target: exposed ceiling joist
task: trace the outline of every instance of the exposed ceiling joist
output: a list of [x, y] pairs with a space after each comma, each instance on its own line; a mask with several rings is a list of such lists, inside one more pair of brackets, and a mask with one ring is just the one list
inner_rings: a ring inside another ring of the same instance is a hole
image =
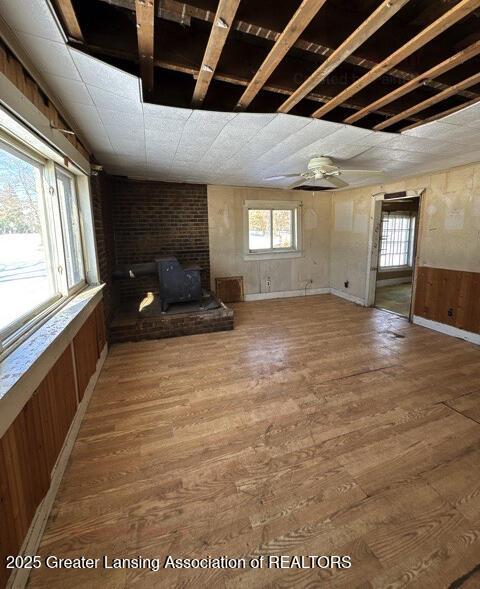
[[475, 56], [480, 54], [480, 41], [478, 41], [450, 57], [403, 85], [381, 98], [373, 102], [356, 113], [347, 118], [344, 122], [351, 124], [356, 122], [370, 113], [382, 108], [387, 105], [423, 85], [426, 80], [432, 79], [442, 75]]
[[434, 115], [428, 118], [412, 124], [408, 126], [401, 129], [402, 133], [418, 127], [422, 125], [442, 119], [448, 116], [465, 109], [476, 104], [480, 102], [480, 97], [477, 97], [463, 104], [454, 107], [440, 113]]
[[480, 83], [480, 72], [462, 81], [434, 96], [390, 118], [374, 127], [375, 130], [382, 130], [410, 116], [418, 113], [448, 98], [457, 93], [457, 91], [466, 89]]
[[303, 0], [301, 4], [283, 31], [278, 37], [274, 45], [250, 82], [236, 105], [236, 110], [243, 110], [248, 107], [257, 94], [265, 84], [273, 72], [323, 5], [325, 4], [326, 0]]
[[[84, 47], [91, 55], [109, 57], [134, 62], [138, 62], [137, 56], [127, 51], [98, 45], [89, 44]], [[154, 66], [160, 68], [167, 70], [179, 72], [192, 76], [195, 80], [199, 77], [199, 72], [198, 68], [186, 63], [180, 63], [166, 57], [158, 58], [154, 58]], [[249, 83], [248, 79], [232, 73], [219, 72], [217, 68], [212, 79], [238, 86], [247, 87]], [[287, 96], [291, 95], [291, 89], [279, 86], [278, 84], [267, 83], [264, 87], [266, 91]], [[312, 92], [306, 98], [314, 102], [324, 103], [330, 99], [330, 97], [318, 92]], [[359, 111], [363, 107], [354, 103], [347, 101], [342, 106], [348, 110]], [[387, 118], [390, 113], [381, 110], [375, 113]], [[421, 120], [415, 116], [410, 119], [416, 122]]]
[[154, 27], [155, 13], [154, 0], [135, 0], [136, 20], [140, 70], [143, 88], [149, 92], [153, 90], [154, 80]]
[[212, 26], [209, 38], [194, 91], [191, 105], [196, 107], [202, 104], [221, 55], [225, 43], [232, 26], [234, 18], [240, 2], [240, 0], [220, 0], [218, 6]]
[[392, 54], [385, 59], [362, 77], [316, 111], [311, 116], [320, 118], [366, 87], [381, 76], [387, 73], [393, 68], [453, 25], [480, 7], [480, 0], [461, 0], [461, 1]]
[[277, 109], [277, 112], [287, 113], [322, 81], [362, 44], [376, 32], [379, 28], [399, 11], [409, 0], [384, 0], [380, 6], [344, 41], [294, 93]]
[[[213, 11], [176, 0], [161, 0], [157, 14], [161, 19], [169, 16], [173, 20], [184, 24], [188, 26], [192, 17], [205, 22], [212, 23], [216, 14]], [[255, 22], [245, 21], [236, 18], [233, 23], [233, 29], [246, 35], [258, 37], [272, 41], [276, 41], [282, 32], [261, 26]], [[293, 47], [309, 54], [321, 55], [328, 57], [334, 52], [332, 48], [323, 44], [316, 42], [311, 38], [306, 38], [302, 36], [294, 43]], [[360, 55], [352, 54], [345, 59], [345, 63], [371, 71], [379, 63]], [[415, 76], [404, 70], [394, 68], [389, 71], [389, 76], [406, 81], [412, 80]], [[135, 0], [100, 0], [106, 3], [126, 9], [134, 10]], [[446, 89], [448, 85], [435, 80], [426, 80], [424, 85], [440, 90]], [[474, 98], [468, 91], [460, 94], [468, 98]]]
[[77, 41], [83, 42], [84, 38], [71, 0], [54, 0], [56, 6], [61, 19], [66, 31], [68, 37]]

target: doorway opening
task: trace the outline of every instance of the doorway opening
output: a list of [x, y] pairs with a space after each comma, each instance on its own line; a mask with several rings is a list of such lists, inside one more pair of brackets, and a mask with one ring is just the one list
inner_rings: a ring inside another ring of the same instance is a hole
[[412, 197], [390, 201], [384, 200], [381, 204], [378, 251], [376, 270], [375, 293], [374, 306], [410, 319], [412, 301], [418, 229], [419, 198]]

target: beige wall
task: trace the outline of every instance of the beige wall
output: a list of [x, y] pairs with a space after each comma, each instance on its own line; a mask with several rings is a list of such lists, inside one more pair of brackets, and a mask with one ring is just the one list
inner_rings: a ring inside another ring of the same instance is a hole
[[[366, 274], [367, 270], [369, 218], [371, 209], [372, 195], [379, 192], [392, 192], [404, 190], [426, 189], [422, 205], [419, 241], [419, 264], [441, 268], [480, 272], [480, 164], [456, 168], [444, 172], [407, 179], [394, 183], [333, 193], [332, 201], [331, 266], [330, 271], [331, 287], [361, 298], [365, 297]], [[346, 280], [350, 283], [349, 289], [343, 287]]]
[[[308, 280], [314, 280], [309, 289], [329, 288], [330, 233], [331, 193], [276, 190], [218, 186], [208, 186], [209, 231], [212, 286], [216, 277], [240, 275], [244, 277], [245, 294], [290, 291], [304, 289]], [[244, 200], [263, 200], [302, 201], [303, 255], [299, 258], [264, 260], [244, 260]], [[271, 279], [271, 288], [266, 285], [267, 277]]]

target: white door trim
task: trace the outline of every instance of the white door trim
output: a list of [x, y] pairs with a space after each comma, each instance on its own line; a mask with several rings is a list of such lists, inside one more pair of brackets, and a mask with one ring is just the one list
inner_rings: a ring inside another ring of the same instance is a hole
[[[366, 273], [365, 300], [365, 305], [369, 307], [374, 306], [376, 281], [378, 269], [378, 258], [380, 239], [382, 202], [386, 200], [390, 201], [401, 200], [408, 198], [420, 198], [424, 193], [426, 189], [408, 190], [398, 194], [400, 196], [393, 198], [385, 198], [388, 193], [384, 192], [373, 194], [372, 198], [369, 223], [368, 255], [367, 260], [369, 265]], [[417, 253], [416, 258], [418, 258], [419, 249], [417, 244]], [[420, 233], [417, 229], [417, 240]]]

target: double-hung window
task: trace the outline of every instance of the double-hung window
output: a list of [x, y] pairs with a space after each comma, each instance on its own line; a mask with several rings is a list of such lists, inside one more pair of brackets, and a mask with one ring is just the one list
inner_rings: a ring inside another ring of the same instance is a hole
[[64, 298], [69, 296], [85, 284], [83, 248], [75, 178], [73, 174], [9, 138], [4, 135], [0, 141], [0, 351], [7, 346], [29, 326]]
[[404, 267], [411, 267], [413, 263], [413, 250], [415, 226], [415, 215], [409, 212], [394, 212], [384, 211], [382, 214], [381, 237], [379, 260], [379, 267], [382, 269]]
[[266, 201], [249, 201], [245, 203], [246, 237], [246, 253], [251, 255], [292, 253], [299, 252], [299, 244], [300, 218], [299, 220], [300, 203]]

